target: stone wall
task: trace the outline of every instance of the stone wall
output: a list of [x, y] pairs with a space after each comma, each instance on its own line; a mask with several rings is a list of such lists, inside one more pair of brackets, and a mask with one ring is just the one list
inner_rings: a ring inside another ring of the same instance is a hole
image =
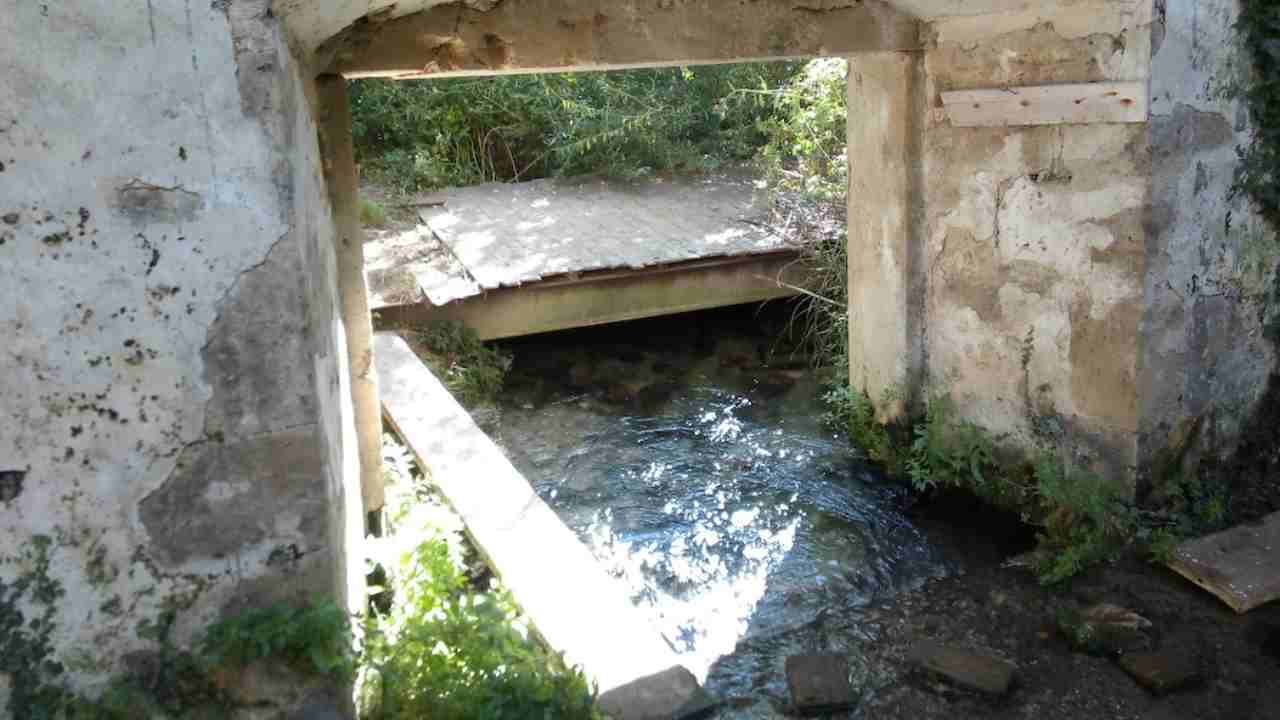
[[1148, 78], [1151, 30], [1150, 0], [1073, 3], [1059, 10], [1024, 10], [988, 16], [940, 19], [929, 24], [924, 57], [926, 120], [923, 141], [923, 282], [926, 287], [924, 328], [927, 393], [950, 393], [961, 415], [991, 430], [1007, 444], [1026, 449], [1042, 446], [1061, 450], [1067, 459], [1124, 478], [1131, 477], [1137, 462], [1139, 327], [1143, 312], [1144, 243], [1149, 164], [1145, 123], [968, 128], [952, 126], [939, 96], [942, 91]]
[[[59, 662], [70, 685], [88, 689], [156, 648], [155, 631], [172, 619], [171, 636], [182, 643], [226, 608], [282, 595], [345, 591], [350, 585], [341, 542], [362, 530], [359, 509], [344, 501], [355, 471], [343, 331], [337, 313], [332, 231], [305, 75], [293, 60], [264, 0], [231, 3], [89, 0], [70, 4], [0, 0], [0, 65], [8, 69], [0, 85], [0, 331], [7, 340], [0, 367], [0, 616], [24, 629], [1, 631], [0, 664], [16, 704], [31, 687], [41, 661]], [[40, 616], [51, 622], [41, 628], [28, 624]]]
[[1264, 337], [1263, 326], [1278, 310], [1269, 307], [1279, 261], [1274, 235], [1250, 209], [1245, 198], [1231, 195], [1237, 148], [1251, 142], [1247, 114], [1229, 89], [1248, 79], [1248, 61], [1234, 49], [1232, 27], [1239, 12], [1238, 0], [1157, 0], [1153, 38], [1153, 73], [1151, 85], [1152, 203], [1149, 232], [1144, 252], [1147, 265], [1139, 381], [1142, 396], [1139, 451], [1146, 465], [1141, 490], [1158, 489], [1167, 474], [1189, 472], [1204, 453], [1229, 454], [1277, 365], [1275, 345]]

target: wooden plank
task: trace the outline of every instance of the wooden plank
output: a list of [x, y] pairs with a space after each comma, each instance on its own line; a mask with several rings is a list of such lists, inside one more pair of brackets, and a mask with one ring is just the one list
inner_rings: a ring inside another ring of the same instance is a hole
[[1214, 534], [1185, 542], [1177, 547], [1168, 563], [1169, 567], [1216, 596], [1240, 614], [1280, 597], [1280, 512], [1266, 516], [1258, 524], [1242, 525]]
[[428, 227], [419, 226], [422, 232], [422, 246], [424, 258], [407, 265], [406, 270], [412, 274], [419, 289], [434, 306], [441, 306], [455, 300], [480, 294], [482, 290], [474, 281], [466, 269], [452, 254], [449, 249], [434, 236]]
[[708, 257], [727, 257], [775, 252], [786, 248], [786, 242], [766, 229], [767, 199], [749, 175], [729, 173], [724, 175], [625, 182], [540, 180], [514, 184], [492, 184], [446, 190], [447, 207], [423, 208], [419, 216], [448, 247], [484, 290], [517, 286], [558, 274], [626, 268], [639, 269]]
[[1034, 86], [942, 92], [942, 99], [952, 124], [959, 127], [992, 127], [1030, 125], [1146, 122], [1148, 118], [1147, 84], [1143, 82], [1101, 82], [1097, 83]]
[[676, 655], [658, 631], [649, 626], [643, 614], [629, 601], [625, 589], [610, 578], [572, 531], [568, 529], [399, 336], [379, 332], [374, 339], [375, 361], [384, 411], [450, 505], [460, 515], [473, 542], [520, 605], [541, 637], [571, 664], [581, 665], [589, 677], [596, 680], [602, 693], [677, 665]]

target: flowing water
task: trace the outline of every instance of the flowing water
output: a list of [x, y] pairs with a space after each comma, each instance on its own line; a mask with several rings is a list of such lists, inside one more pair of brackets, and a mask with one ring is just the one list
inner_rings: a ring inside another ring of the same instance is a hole
[[786, 702], [783, 662], [789, 653], [839, 650], [859, 635], [862, 610], [873, 602], [957, 568], [957, 562], [906, 517], [904, 488], [885, 479], [844, 440], [822, 425], [821, 388], [814, 372], [797, 362], [781, 369], [768, 361], [771, 340], [753, 316], [720, 314], [704, 321], [716, 327], [714, 338], [691, 321], [674, 328], [654, 320], [615, 329], [548, 336], [514, 344], [515, 366], [494, 432], [512, 460], [608, 570], [628, 587], [636, 604], [671, 643], [683, 662], [718, 697], [748, 698], [719, 717], [755, 717]]

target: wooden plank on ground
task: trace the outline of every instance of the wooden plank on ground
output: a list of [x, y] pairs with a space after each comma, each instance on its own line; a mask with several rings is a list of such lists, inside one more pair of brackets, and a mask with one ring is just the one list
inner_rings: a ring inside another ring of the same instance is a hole
[[598, 681], [601, 693], [668, 669], [678, 663], [670, 646], [628, 599], [625, 591], [604, 572], [584, 544], [568, 529], [399, 336], [380, 332], [374, 339], [375, 359], [384, 411], [450, 505], [462, 517], [470, 537], [520, 605], [540, 635], [571, 664], [581, 664], [588, 676]]
[[1145, 82], [1099, 82], [1095, 83], [1016, 87], [1006, 88], [952, 91], [942, 92], [942, 99], [953, 126], [961, 127], [991, 127], [1029, 125], [1105, 123], [1139, 123], [1148, 120], [1147, 86]]
[[1266, 516], [1258, 524], [1242, 525], [1214, 534], [1182, 543], [1175, 550], [1168, 564], [1170, 568], [1212, 593], [1237, 612], [1242, 613], [1280, 597], [1280, 512]]

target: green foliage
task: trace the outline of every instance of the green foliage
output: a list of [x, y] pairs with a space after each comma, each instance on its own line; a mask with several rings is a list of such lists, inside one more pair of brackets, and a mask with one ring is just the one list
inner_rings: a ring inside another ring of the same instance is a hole
[[1236, 28], [1241, 46], [1252, 67], [1247, 83], [1238, 90], [1247, 105], [1255, 141], [1240, 149], [1241, 161], [1237, 169], [1236, 186], [1250, 197], [1273, 228], [1280, 228], [1280, 6], [1272, 0], [1242, 0]]
[[1197, 472], [1183, 472], [1167, 481], [1166, 495], [1159, 510], [1145, 515], [1142, 526], [1138, 528], [1137, 537], [1145, 541], [1148, 554], [1153, 561], [1161, 563], [1168, 561], [1177, 545], [1187, 539], [1219, 531], [1230, 525], [1230, 479], [1220, 476], [1210, 480]]
[[61, 583], [49, 574], [53, 541], [49, 536], [35, 535], [19, 559], [21, 571], [11, 583], [0, 582], [0, 670], [11, 678], [10, 703], [15, 707], [30, 708], [33, 720], [58, 717], [56, 710], [65, 704], [67, 695], [56, 683], [65, 670], [54, 657], [50, 639], [55, 629], [55, 604], [65, 594]]
[[750, 63], [746, 64], [601, 72], [448, 79], [418, 82], [361, 79], [352, 85], [353, 130], [357, 159], [372, 180], [407, 191], [540, 177], [599, 173], [625, 177], [652, 172], [713, 170], [725, 164], [748, 160], [766, 139], [761, 124], [773, 112], [768, 98], [740, 91], [773, 89], [796, 72], [801, 63]]
[[995, 441], [984, 429], [969, 421], [956, 421], [954, 404], [946, 394], [939, 394], [929, 400], [923, 420], [915, 425], [906, 466], [908, 476], [919, 491], [940, 486], [966, 488], [996, 506], [1016, 510], [1025, 499], [1022, 486], [1010, 480], [998, 460]]
[[1052, 453], [1043, 452], [1034, 464], [1034, 474], [1042, 528], [1038, 536], [1042, 560], [1038, 569], [1041, 581], [1047, 584], [1057, 583], [1072, 577], [1091, 566], [1112, 559], [1132, 539], [1137, 528], [1137, 516], [1129, 501], [1128, 490], [1125, 486], [1092, 473], [1068, 468]]
[[847, 136], [847, 61], [839, 58], [825, 58], [805, 63], [800, 71], [777, 88], [752, 91], [767, 96], [766, 105], [774, 110], [760, 124], [769, 139], [759, 152], [758, 161], [775, 189], [797, 193], [814, 200], [844, 204], [848, 187]]
[[301, 607], [282, 602], [228, 616], [208, 628], [200, 644], [202, 655], [213, 666], [244, 666], [256, 660], [269, 659], [282, 660], [301, 670], [346, 680], [354, 677], [355, 663], [350, 622], [345, 613], [331, 597], [317, 597], [308, 605]]
[[823, 420], [829, 425], [844, 431], [856, 447], [862, 449], [870, 459], [884, 465], [889, 472], [897, 472], [901, 467], [901, 453], [888, 428], [877, 419], [873, 402], [865, 393], [855, 391], [846, 383], [832, 388], [822, 397], [828, 409]]
[[[837, 390], [847, 382], [842, 370], [848, 367], [847, 258], [846, 212], [848, 175], [846, 147], [846, 60], [830, 58], [807, 62], [785, 82], [775, 87], [740, 91], [772, 109], [759, 123], [768, 140], [757, 153], [756, 164], [765, 177], [774, 195], [773, 229], [804, 250], [805, 294], [801, 296], [796, 318], [818, 364], [838, 369]], [[828, 399], [851, 409], [848, 402], [854, 395], [837, 392]]]
[[406, 720], [427, 717], [443, 720], [553, 718], [598, 719], [594, 706], [594, 693], [580, 670], [559, 670], [559, 664], [529, 637], [522, 617], [510, 594], [500, 589], [476, 590], [465, 570], [461, 538], [454, 532], [431, 532], [403, 557], [392, 581], [396, 598], [386, 615], [371, 617], [366, 628], [364, 655], [367, 666], [379, 679], [377, 697], [366, 699], [365, 713], [377, 720]]
[[472, 330], [455, 321], [445, 321], [416, 329], [407, 334], [411, 346], [457, 399], [466, 406], [492, 400], [501, 390], [512, 361], [508, 353], [480, 341]]
[[871, 400], [844, 387], [828, 393], [829, 417], [842, 425], [855, 443], [867, 450], [869, 456], [886, 464], [892, 473], [900, 466], [917, 490], [926, 491], [938, 488], [957, 488], [974, 494], [994, 506], [1019, 513], [1024, 520], [1039, 526], [1036, 570], [1046, 585], [1060, 582], [1113, 557], [1144, 530], [1143, 520], [1130, 502], [1127, 487], [1089, 472], [1066, 467], [1052, 452], [1040, 452], [1028, 473], [1000, 457], [996, 438], [971, 421], [957, 419], [955, 405], [945, 392], [930, 399], [923, 417], [913, 426], [910, 444], [899, 441], [892, 432], [877, 421]]
[[359, 218], [362, 225], [374, 227], [385, 225], [387, 221], [387, 213], [385, 207], [376, 201], [364, 197], [360, 197], [359, 202]]

